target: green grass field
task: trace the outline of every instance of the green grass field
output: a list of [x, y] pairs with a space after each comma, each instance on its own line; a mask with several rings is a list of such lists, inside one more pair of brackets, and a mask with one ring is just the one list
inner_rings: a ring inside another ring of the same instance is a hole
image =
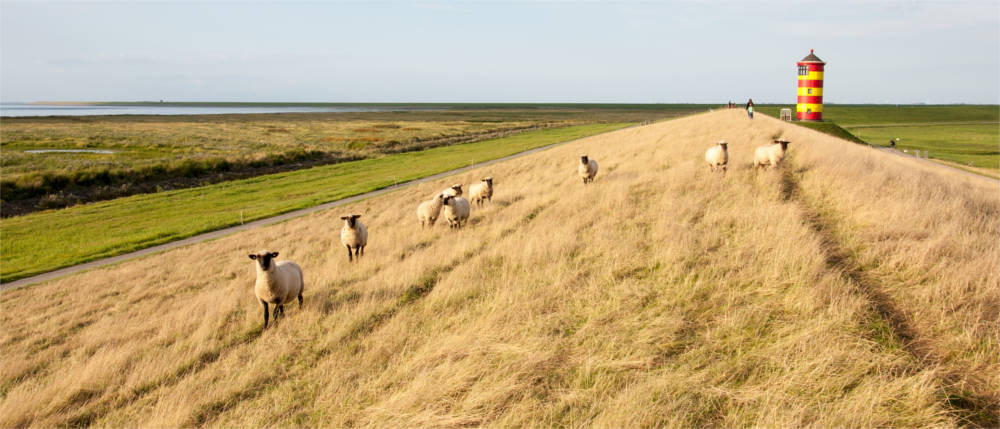
[[250, 221], [359, 194], [402, 182], [547, 145], [622, 128], [628, 123], [585, 125], [528, 132], [505, 138], [424, 150], [277, 174], [189, 189], [141, 195], [4, 219], [0, 251], [3, 255], [0, 281], [6, 282], [59, 268], [132, 251], [241, 223], [241, 213], [244, 221]]
[[[705, 106], [689, 105], [501, 104], [425, 104], [244, 103], [109, 103], [113, 105], [214, 106], [319, 106], [338, 107], [361, 106], [387, 109], [383, 111], [188, 115], [120, 115], [69, 117], [4, 117], [0, 142], [0, 193], [3, 217], [163, 190], [174, 190], [323, 165], [501, 137], [530, 130], [596, 123], [640, 122], [670, 118], [702, 110]], [[68, 152], [31, 153], [32, 150], [100, 150], [112, 152], [99, 154]]]
[[[862, 105], [828, 104], [824, 106], [823, 117], [824, 121], [834, 122], [846, 128], [859, 125], [903, 124], [917, 123], [970, 122], [1000, 122], [1000, 106], [994, 105], [899, 105]], [[791, 108], [794, 116], [795, 104], [786, 105], [762, 105], [757, 108], [758, 112], [777, 117], [781, 108]]]
[[[928, 151], [929, 157], [979, 169], [1000, 170], [1000, 107], [993, 105], [872, 105], [826, 105], [824, 109], [824, 123], [798, 123], [851, 141], [860, 141], [879, 146], [889, 146], [889, 139], [899, 138], [896, 149]], [[759, 111], [777, 117], [780, 107], [790, 107], [769, 105], [760, 107]], [[859, 140], [854, 140], [839, 130], [830, 131], [838, 125]]]
[[[3, 132], [0, 136], [0, 165], [5, 173], [2, 181], [4, 202], [79, 187], [127, 184], [181, 177], [195, 178], [232, 170], [245, 170], [320, 158], [349, 160], [479, 140], [529, 129], [583, 124], [579, 121], [547, 120], [542, 118], [496, 122], [489, 116], [450, 119], [393, 121], [325, 115], [286, 117], [274, 114], [243, 117], [236, 115], [189, 115], [182, 119], [158, 117], [144, 118], [99, 117], [95, 118], [5, 118]], [[107, 150], [110, 154], [66, 153], [33, 153], [29, 150]]]
[[896, 148], [900, 150], [914, 150], [927, 151], [930, 157], [956, 163], [965, 166], [1000, 170], [1000, 143], [998, 143], [998, 125], [994, 124], [973, 125], [928, 125], [908, 126], [854, 127], [850, 128], [854, 135], [874, 145], [889, 146], [889, 140], [899, 138]]

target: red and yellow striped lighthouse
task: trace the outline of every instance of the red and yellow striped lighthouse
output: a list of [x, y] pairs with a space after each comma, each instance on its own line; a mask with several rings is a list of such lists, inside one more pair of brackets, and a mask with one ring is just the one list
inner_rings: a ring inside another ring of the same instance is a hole
[[798, 87], [797, 112], [797, 119], [807, 121], [822, 121], [823, 78], [825, 62], [813, 54], [812, 48], [809, 55], [797, 63], [798, 67]]

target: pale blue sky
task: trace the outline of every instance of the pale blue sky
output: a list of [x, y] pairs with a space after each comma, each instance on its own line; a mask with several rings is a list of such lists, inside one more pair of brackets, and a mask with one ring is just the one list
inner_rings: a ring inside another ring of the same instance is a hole
[[0, 97], [3, 101], [86, 100], [413, 102], [605, 102], [652, 103], [745, 101], [793, 103], [796, 95], [796, 62], [813, 49], [827, 64], [824, 101], [836, 103], [1000, 103], [1000, 6], [998, 1], [817, 2], [813, 1], [707, 2], [251, 2], [3, 2], [0, 8]]

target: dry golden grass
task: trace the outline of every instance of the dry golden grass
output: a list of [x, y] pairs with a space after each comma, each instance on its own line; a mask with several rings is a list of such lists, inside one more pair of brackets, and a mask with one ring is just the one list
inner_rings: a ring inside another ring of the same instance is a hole
[[[955, 426], [994, 420], [1000, 368], [998, 343], [1000, 202], [997, 185], [938, 170], [761, 116], [750, 122], [741, 111], [722, 111], [611, 133], [308, 217], [3, 294], [0, 426], [228, 427], [299, 426], [451, 427], [484, 426], [659, 427], [720, 426]], [[261, 310], [253, 295], [254, 269], [246, 254], [265, 247], [301, 264], [306, 275], [305, 309], [287, 308], [287, 317], [262, 334]], [[469, 228], [420, 230], [414, 217], [417, 203], [450, 183], [469, 183], [486, 174], [496, 178], [494, 203], [473, 212]], [[371, 233], [364, 260], [349, 266], [339, 242], [340, 214], [360, 212]], [[749, 166], [753, 149], [779, 133], [793, 141], [783, 170], [755, 173]], [[701, 156], [719, 138], [730, 141], [731, 165], [728, 174], [710, 174]], [[586, 152], [602, 166], [594, 184], [584, 186], [575, 173], [579, 155]]]

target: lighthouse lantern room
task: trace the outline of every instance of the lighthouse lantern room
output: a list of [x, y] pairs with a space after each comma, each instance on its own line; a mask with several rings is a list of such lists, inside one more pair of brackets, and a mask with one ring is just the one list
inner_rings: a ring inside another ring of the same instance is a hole
[[811, 48], [810, 54], [798, 62], [798, 87], [797, 112], [797, 119], [803, 121], [822, 121], [823, 100], [823, 79], [825, 62], [816, 56]]

